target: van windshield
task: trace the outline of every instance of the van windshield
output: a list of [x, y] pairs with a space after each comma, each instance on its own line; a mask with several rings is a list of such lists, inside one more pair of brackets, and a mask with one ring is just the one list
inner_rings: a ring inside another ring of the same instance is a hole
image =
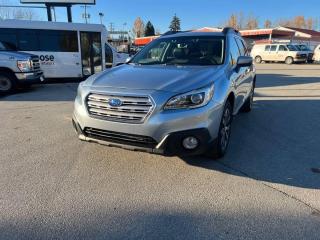
[[300, 50], [305, 51], [311, 51], [309, 47], [305, 45], [299, 45]]
[[16, 47], [13, 45], [7, 42], [1, 41], [0, 42], [0, 51], [17, 51]]
[[287, 47], [289, 50], [290, 51], [298, 51], [300, 50], [293, 45], [287, 45]]
[[185, 37], [172, 37], [160, 38], [152, 42], [137, 53], [130, 63], [142, 65], [218, 65], [223, 64], [224, 58], [225, 38], [221, 36], [189, 36]]

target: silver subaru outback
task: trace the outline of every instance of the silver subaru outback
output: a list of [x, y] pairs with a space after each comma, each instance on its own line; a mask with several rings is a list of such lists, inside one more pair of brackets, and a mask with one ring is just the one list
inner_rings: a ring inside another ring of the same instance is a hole
[[255, 84], [255, 69], [246, 47], [245, 43], [238, 32], [231, 28], [225, 28], [220, 32], [210, 33], [188, 32], [168, 33], [150, 43], [131, 59], [122, 65], [90, 77], [79, 85], [74, 109], [73, 124], [81, 140], [134, 150], [169, 155], [196, 155], [207, 154], [215, 158], [223, 156], [227, 149], [230, 137], [233, 116], [240, 111], [249, 112], [252, 106]]

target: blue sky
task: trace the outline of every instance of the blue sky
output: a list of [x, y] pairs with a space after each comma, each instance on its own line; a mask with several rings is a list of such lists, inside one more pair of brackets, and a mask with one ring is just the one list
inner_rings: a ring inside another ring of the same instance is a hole
[[[89, 7], [88, 11], [91, 16], [90, 23], [96, 23], [100, 22], [98, 12], [104, 12], [104, 24], [107, 25], [112, 21], [117, 29], [122, 29], [124, 23], [127, 23], [126, 29], [131, 29], [134, 21], [136, 17], [140, 16], [145, 22], [149, 20], [154, 24], [155, 28], [163, 32], [168, 30], [168, 27], [173, 15], [176, 13], [181, 20], [182, 29], [188, 29], [206, 26], [220, 26], [228, 17], [232, 13], [237, 13], [241, 11], [245, 14], [252, 14], [257, 15], [261, 24], [267, 19], [275, 20], [281, 18], [289, 18], [298, 15], [303, 15], [309, 17], [315, 17], [320, 20], [320, 0], [224, 0], [131, 0], [96, 0], [97, 5]], [[77, 6], [72, 8], [73, 14], [74, 22], [83, 22], [81, 15], [84, 9]], [[60, 8], [57, 12], [57, 21], [66, 21], [66, 11]], [[44, 21], [46, 18], [46, 14], [45, 10], [36, 10]], [[19, 3], [19, 0], [12, 0], [11, 3]]]

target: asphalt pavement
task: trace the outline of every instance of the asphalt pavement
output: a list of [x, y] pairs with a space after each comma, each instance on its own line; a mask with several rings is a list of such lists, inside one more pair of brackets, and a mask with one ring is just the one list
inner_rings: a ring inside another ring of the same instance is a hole
[[0, 239], [190, 239], [320, 239], [320, 65], [308, 65], [262, 64], [257, 66], [257, 86], [253, 111], [247, 114], [241, 113], [234, 120], [231, 143], [227, 155], [217, 162], [203, 157], [182, 158], [166, 157], [104, 146], [78, 140], [71, 125], [74, 98], [76, 94], [77, 83], [38, 85], [10, 96], [0, 98]]

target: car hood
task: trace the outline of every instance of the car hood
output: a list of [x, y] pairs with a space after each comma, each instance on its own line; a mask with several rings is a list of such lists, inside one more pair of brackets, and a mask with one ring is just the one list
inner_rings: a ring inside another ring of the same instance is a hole
[[84, 84], [94, 87], [120, 88], [142, 90], [155, 90], [171, 92], [180, 92], [197, 89], [203, 87], [218, 78], [222, 71], [220, 72], [221, 66], [166, 66], [158, 65], [146, 66], [125, 64], [95, 75], [87, 79]]
[[11, 58], [13, 57], [14, 58], [18, 60], [23, 60], [28, 58], [32, 56], [34, 56], [34, 55], [27, 53], [22, 52], [10, 51], [0, 51], [0, 54], [3, 56], [7, 56]]

